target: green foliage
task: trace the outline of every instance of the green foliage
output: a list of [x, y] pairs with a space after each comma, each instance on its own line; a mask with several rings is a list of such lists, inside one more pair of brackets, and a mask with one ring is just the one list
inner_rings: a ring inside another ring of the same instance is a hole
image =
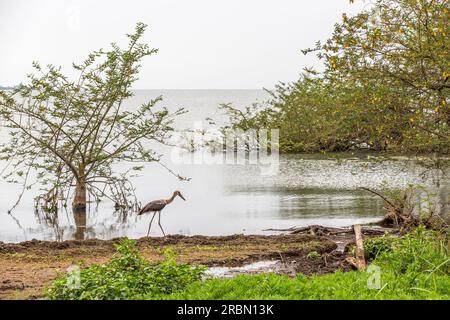
[[55, 281], [48, 291], [47, 294], [50, 299], [127, 299], [145, 294], [148, 297], [163, 294], [169, 294], [184, 289], [187, 285], [200, 279], [204, 269], [201, 267], [194, 267], [184, 264], [177, 264], [175, 260], [173, 251], [167, 249], [164, 253], [165, 257], [164, 261], [155, 265], [151, 265], [140, 256], [135, 246], [135, 241], [124, 238], [117, 246], [117, 252], [113, 258], [106, 264], [99, 265], [95, 264], [80, 271], [79, 286], [74, 286], [70, 285], [72, 280], [70, 275], [65, 275]]
[[312, 251], [308, 253], [307, 256], [308, 259], [313, 259], [313, 260], [321, 258], [321, 255], [316, 251]]
[[[30, 74], [27, 81], [8, 91], [0, 91], [0, 117], [10, 140], [0, 144], [0, 160], [7, 160], [8, 165], [3, 172], [4, 178], [11, 182], [22, 183], [24, 190], [35, 183], [43, 184], [47, 191], [56, 191], [59, 197], [67, 197], [72, 185], [77, 184], [77, 205], [85, 205], [87, 191], [96, 199], [107, 197], [122, 205], [129, 205], [128, 201], [135, 195], [129, 179], [140, 167], [134, 167], [119, 174], [113, 168], [117, 163], [130, 162], [129, 163], [158, 161], [160, 157], [149, 143], [155, 144], [166, 143], [173, 129], [172, 125], [174, 118], [184, 111], [180, 109], [173, 112], [156, 106], [163, 98], [157, 98], [126, 110], [122, 109], [124, 102], [134, 95], [132, 87], [138, 77], [143, 59], [158, 52], [141, 41], [147, 25], [138, 23], [133, 34], [127, 35], [128, 44], [124, 49], [113, 43], [108, 51], [101, 49], [93, 52], [80, 64], [73, 64], [73, 69], [79, 75], [74, 79], [68, 78], [59, 67], [49, 65], [45, 68], [34, 62], [34, 73]], [[33, 175], [37, 179], [31, 182]]]
[[387, 250], [380, 252], [375, 261], [380, 267], [384, 267], [390, 270], [397, 275], [405, 274], [414, 278], [417, 274], [424, 273], [429, 276], [437, 274], [442, 275], [450, 275], [450, 258], [448, 244], [449, 239], [447, 234], [442, 234], [436, 231], [427, 231], [422, 225], [406, 235], [401, 240], [391, 242], [391, 250]]
[[364, 251], [366, 259], [373, 260], [381, 254], [384, 253], [391, 253], [395, 242], [398, 241], [398, 238], [391, 236], [387, 235], [383, 235], [382, 237], [369, 238], [364, 240]]
[[381, 282], [379, 288], [371, 288], [367, 285], [373, 275], [370, 271], [364, 272], [338, 272], [329, 275], [306, 277], [300, 274], [294, 279], [284, 276], [271, 274], [251, 275], [243, 275], [230, 279], [215, 279], [200, 283], [193, 283], [184, 290], [161, 298], [168, 299], [450, 299], [450, 259], [445, 235], [419, 228], [402, 239], [395, 240], [389, 237], [375, 238], [370, 241], [367, 249], [376, 256], [373, 264], [380, 267]]
[[194, 283], [185, 290], [167, 296], [159, 297], [165, 299], [220, 299], [271, 299], [296, 300], [329, 299], [333, 300], [378, 299], [450, 299], [450, 276], [437, 276], [432, 279], [436, 282], [432, 284], [426, 275], [418, 275], [414, 287], [405, 282], [402, 277], [397, 277], [390, 272], [382, 272], [382, 287], [378, 289], [371, 289], [366, 286], [370, 275], [365, 273], [353, 271], [348, 273], [337, 272], [333, 274], [324, 276], [313, 276], [309, 278], [300, 275], [293, 279], [283, 275], [268, 274], [252, 275], [241, 275], [231, 279], [218, 279], [210, 280], [204, 283]]
[[[450, 259], [447, 245], [448, 235], [426, 230], [420, 227], [404, 237], [396, 239], [387, 236], [373, 239], [366, 242], [366, 249], [374, 259], [371, 264], [380, 267], [380, 286], [376, 288], [367, 285], [375, 275], [369, 270], [365, 272], [338, 272], [328, 275], [307, 277], [300, 275], [293, 279], [286, 276], [273, 274], [243, 275], [229, 279], [208, 279], [201, 282], [202, 268], [176, 264], [172, 250], [166, 251], [166, 260], [152, 267], [138, 255], [133, 241], [125, 239], [117, 246], [118, 254], [106, 265], [93, 265], [81, 271], [81, 286], [75, 290], [68, 287], [68, 276], [60, 277], [47, 292], [50, 299], [450, 299]], [[311, 254], [310, 259], [317, 255]]]
[[351, 149], [390, 150], [405, 152], [419, 152], [432, 151], [440, 153], [450, 153], [450, 54], [450, 29], [448, 1], [420, 0], [377, 0], [363, 12], [351, 17], [344, 14], [341, 22], [336, 24], [332, 36], [322, 45], [319, 41], [314, 49], [303, 50], [305, 54], [314, 51], [325, 66], [322, 73], [307, 69], [297, 82], [290, 84], [282, 83], [276, 86], [269, 104], [251, 108], [241, 113], [228, 105], [227, 110], [233, 127], [246, 128], [280, 128], [280, 147], [282, 152], [346, 151]]

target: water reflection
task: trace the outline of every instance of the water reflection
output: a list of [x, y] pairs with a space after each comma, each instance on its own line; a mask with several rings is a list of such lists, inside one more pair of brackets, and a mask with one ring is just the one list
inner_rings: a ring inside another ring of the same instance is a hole
[[[164, 197], [175, 190], [181, 190], [188, 200], [183, 203], [177, 201], [163, 211], [161, 218], [166, 233], [217, 235], [240, 233], [261, 233], [268, 228], [287, 228], [296, 225], [320, 224], [330, 226], [342, 226], [357, 222], [376, 221], [383, 215], [382, 202], [375, 196], [359, 191], [359, 187], [377, 188], [383, 185], [393, 188], [403, 188], [409, 184], [422, 184], [430, 188], [440, 188], [449, 184], [448, 159], [435, 159], [431, 161], [415, 157], [409, 158], [367, 153], [321, 155], [315, 154], [296, 154], [280, 156], [279, 174], [275, 176], [262, 176], [258, 167], [233, 165], [193, 165], [175, 164], [170, 161], [171, 148], [156, 151], [166, 155], [165, 164], [176, 172], [193, 179], [187, 183], [167, 174], [166, 170], [155, 164], [146, 165], [141, 176], [133, 180], [138, 199], [143, 203]], [[38, 186], [24, 194], [21, 203], [11, 214], [7, 214], [21, 189], [0, 179], [0, 241], [17, 242], [35, 238], [52, 240], [98, 238], [107, 239], [123, 236], [138, 238], [146, 235], [150, 216], [139, 217], [128, 211], [116, 211], [112, 202], [91, 203], [85, 215], [75, 215], [70, 208], [59, 207], [55, 216], [40, 212], [34, 215], [34, 198], [39, 191]], [[165, 98], [163, 104], [174, 112], [180, 105], [190, 110], [178, 118], [174, 126], [178, 129], [192, 129], [194, 123], [212, 117], [219, 126], [228, 119], [216, 106], [228, 101], [237, 107], [245, 107], [258, 100], [263, 101], [270, 98], [264, 90], [139, 90], [125, 104], [132, 108], [161, 95]], [[156, 227], [149, 235], [160, 236], [161, 232]], [[448, 193], [440, 189], [441, 199], [448, 199]], [[125, 171], [126, 167], [118, 165], [117, 171]], [[0, 141], [6, 132], [0, 130]]]
[[37, 209], [34, 211], [35, 215], [38, 225], [47, 229], [52, 230], [54, 234], [55, 240], [60, 241], [63, 239], [63, 230], [59, 223], [59, 213], [60, 209], [54, 207], [53, 210], [47, 210], [47, 208]]
[[[99, 206], [92, 207], [88, 206], [86, 210], [80, 209], [69, 209], [63, 206], [59, 207], [51, 211], [39, 209], [35, 211], [35, 218], [38, 226], [36, 229], [26, 230], [25, 233], [33, 236], [36, 234], [44, 233], [44, 239], [51, 239], [59, 241], [66, 239], [84, 240], [90, 238], [97, 238], [98, 228], [104, 231], [98, 234], [107, 238], [114, 237], [115, 232], [119, 229], [128, 225], [128, 218], [136, 213], [122, 209], [111, 211], [110, 215], [111, 219], [106, 219], [102, 221], [98, 221], [99, 213], [98, 214]], [[64, 219], [59, 219], [62, 214]]]
[[85, 239], [86, 227], [87, 227], [86, 210], [80, 210], [74, 209], [73, 212], [75, 224], [75, 229], [74, 238], [77, 240], [83, 240]]
[[[393, 188], [403, 188], [410, 184], [421, 184], [430, 188], [448, 185], [448, 174], [441, 168], [426, 168], [414, 160], [373, 159], [368, 157], [331, 159], [326, 156], [290, 155], [280, 157], [280, 173], [276, 176], [262, 176], [256, 167], [231, 165], [212, 166], [204, 165], [179, 165], [176, 170], [193, 179], [189, 182], [181, 182], [156, 166], [148, 165], [142, 175], [134, 181], [138, 198], [143, 204], [154, 199], [162, 198], [175, 189], [181, 190], [186, 196], [187, 202], [175, 202], [161, 213], [161, 222], [167, 234], [187, 234], [222, 235], [238, 233], [262, 234], [268, 228], [280, 229], [311, 224], [320, 224], [328, 226], [343, 226], [358, 222], [378, 221], [384, 213], [382, 200], [372, 194], [359, 190], [359, 187], [377, 188], [383, 185]], [[124, 236], [135, 238], [146, 236], [150, 216], [139, 216], [127, 210], [115, 210], [115, 204], [109, 201], [91, 203], [84, 215], [73, 211], [69, 208], [60, 207], [56, 213], [40, 212], [34, 215], [30, 214], [31, 209], [24, 206], [14, 211], [12, 216], [5, 214], [0, 215], [0, 241], [16, 242], [35, 238], [53, 240], [98, 238], [107, 239]], [[444, 201], [448, 200], [448, 193], [441, 187], [436, 192]], [[160, 230], [156, 227], [150, 231], [150, 236], [161, 236]]]

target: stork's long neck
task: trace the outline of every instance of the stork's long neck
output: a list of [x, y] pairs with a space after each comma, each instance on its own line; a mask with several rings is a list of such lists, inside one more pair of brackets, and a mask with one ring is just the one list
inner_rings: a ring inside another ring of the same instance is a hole
[[176, 197], [176, 193], [173, 193], [173, 194], [171, 198], [166, 200], [166, 204], [170, 204], [174, 199]]

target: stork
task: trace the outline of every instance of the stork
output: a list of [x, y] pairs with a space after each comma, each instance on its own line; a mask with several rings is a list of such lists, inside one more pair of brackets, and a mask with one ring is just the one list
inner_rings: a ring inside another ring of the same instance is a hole
[[164, 236], [165, 236], [165, 234], [160, 222], [161, 212], [165, 207], [165, 206], [169, 204], [174, 200], [177, 195], [185, 201], [186, 200], [183, 196], [180, 191], [174, 191], [170, 199], [164, 199], [156, 200], [152, 201], [147, 204], [139, 211], [138, 215], [143, 215], [141, 214], [153, 212], [153, 215], [151, 219], [149, 224], [147, 236], [149, 235], [150, 230], [152, 222], [156, 214], [157, 212], [158, 214], [158, 225], [159, 225]]

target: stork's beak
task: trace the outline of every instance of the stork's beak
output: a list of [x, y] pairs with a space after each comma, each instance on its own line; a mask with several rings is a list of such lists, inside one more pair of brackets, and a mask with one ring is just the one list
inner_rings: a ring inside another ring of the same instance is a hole
[[185, 202], [186, 200], [181, 193], [178, 194]]

